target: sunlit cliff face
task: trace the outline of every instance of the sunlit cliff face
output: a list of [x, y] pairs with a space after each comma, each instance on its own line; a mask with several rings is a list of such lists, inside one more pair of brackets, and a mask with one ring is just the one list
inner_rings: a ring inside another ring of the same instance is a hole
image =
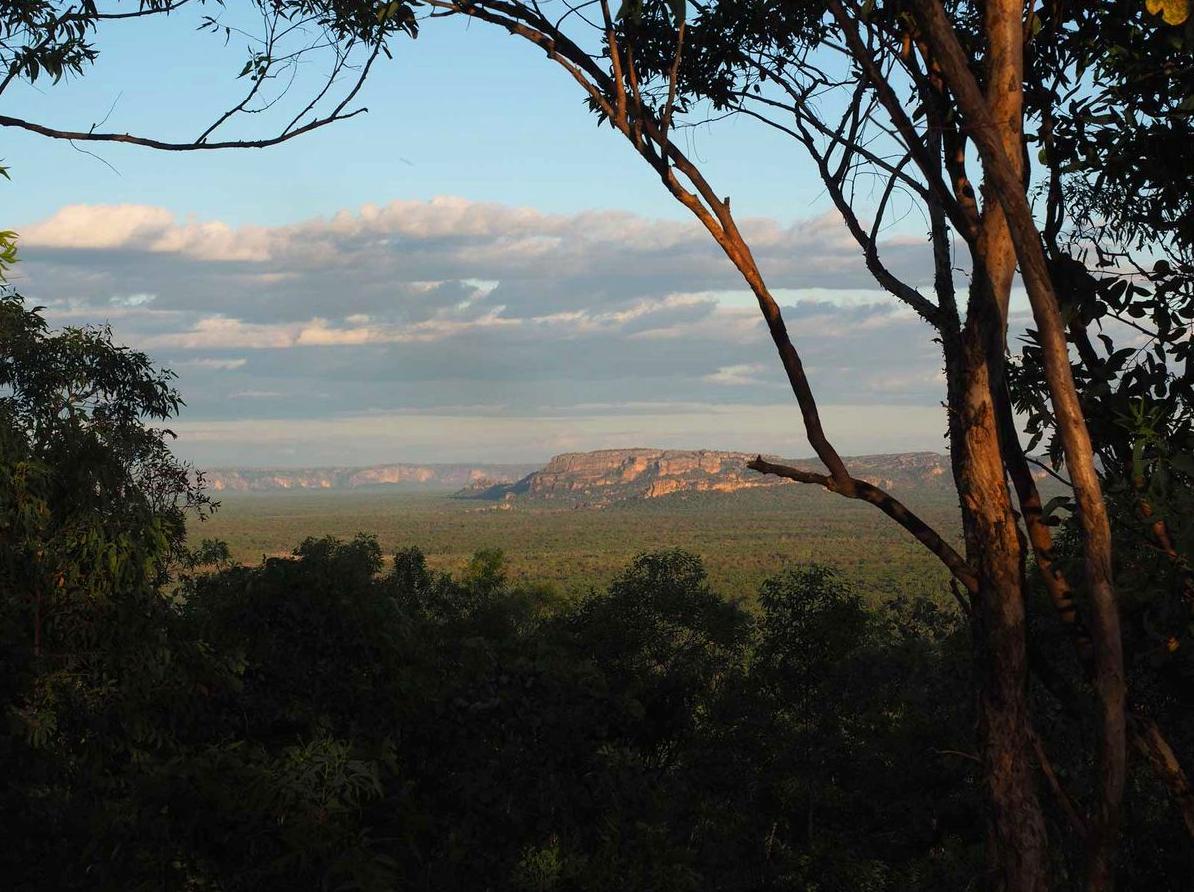
[[[660, 497], [678, 492], [731, 492], [743, 489], [787, 485], [792, 481], [759, 474], [745, 467], [754, 454], [705, 450], [626, 449], [564, 454], [555, 457], [540, 471], [535, 472], [515, 486], [507, 488], [506, 494], [515, 497], [580, 500], [601, 504], [627, 499]], [[856, 457], [848, 460], [851, 471], [861, 478], [890, 490], [920, 487], [949, 485], [948, 457], [933, 453], [912, 453]], [[813, 470], [821, 470], [815, 459], [795, 463]], [[490, 495], [501, 496], [500, 486]]]
[[[487, 498], [569, 499], [600, 503], [665, 496], [677, 492], [732, 492], [743, 489], [787, 485], [789, 480], [759, 474], [745, 467], [755, 454], [709, 450], [615, 449], [559, 454], [539, 469], [531, 465], [450, 464], [391, 464], [360, 468], [323, 468], [282, 470], [220, 469], [207, 473], [207, 483], [213, 491], [334, 490], [389, 486], [460, 491], [460, 495]], [[850, 457], [847, 462], [855, 476], [888, 490], [950, 486], [948, 456], [927, 452]], [[793, 463], [811, 470], [822, 470], [814, 459]]]

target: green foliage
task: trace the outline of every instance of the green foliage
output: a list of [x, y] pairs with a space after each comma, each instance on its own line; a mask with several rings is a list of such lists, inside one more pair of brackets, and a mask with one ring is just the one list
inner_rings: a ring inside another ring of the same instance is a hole
[[[977, 803], [958, 778], [969, 762], [925, 756], [926, 747], [963, 747], [944, 730], [965, 733], [966, 717], [939, 718], [966, 700], [941, 694], [953, 623], [932, 610], [914, 632], [905, 607], [872, 611], [825, 569], [794, 571], [766, 586], [758, 618], [710, 589], [701, 561], [679, 550], [641, 555], [607, 588], [570, 605], [544, 604], [543, 592], [503, 580], [496, 552], [479, 553], [461, 580], [428, 570], [420, 551], [407, 548], [384, 574], [376, 541], [362, 535], [350, 541], [306, 540], [290, 557], [184, 577], [174, 607], [157, 613], [157, 643], [169, 675], [155, 674], [149, 689], [107, 710], [87, 699], [47, 707], [52, 736], [19, 756], [24, 772], [7, 786], [4, 813], [13, 847], [2, 865], [18, 887], [156, 887], [161, 884], [224, 889], [316, 888], [687, 889], [949, 887], [973, 867], [982, 832]], [[910, 689], [935, 706], [923, 714], [891, 708]], [[139, 652], [135, 642], [115, 636], [98, 643], [114, 656]], [[894, 769], [913, 750], [924, 772]], [[791, 655], [799, 651], [808, 676], [794, 675]], [[204, 553], [223, 560], [214, 542]]]
[[[186, 721], [187, 710], [165, 707], [176, 696], [186, 700], [187, 678], [176, 669], [195, 654], [172, 645], [174, 622], [163, 590], [171, 564], [185, 549], [185, 512], [211, 507], [195, 478], [169, 454], [168, 432], [145, 424], [168, 419], [180, 404], [168, 374], [154, 370], [145, 356], [114, 345], [107, 330], [71, 329], [54, 332], [12, 292], [0, 295], [0, 625], [0, 690], [5, 694], [3, 756], [9, 769], [0, 793], [7, 822], [23, 813], [31, 822], [68, 828], [88, 858], [103, 844], [103, 833], [88, 824], [96, 815], [77, 803], [95, 800], [112, 809], [109, 832], [129, 819], [117, 763], [150, 763], [176, 722]], [[19, 844], [6, 857], [18, 860], [30, 853]]]
[[[137, 9], [114, 14], [92, 3], [73, 4], [52, 0], [25, 0], [0, 4], [0, 64], [8, 80], [18, 78], [33, 84], [46, 77], [56, 83], [66, 78], [82, 76], [100, 55], [99, 38], [103, 28], [124, 17], [167, 15], [184, 4], [178, 0], [142, 0]], [[380, 5], [352, 0], [253, 0], [265, 19], [276, 15], [283, 24], [319, 27], [327, 37], [346, 44], [352, 41], [376, 42], [400, 30], [413, 36], [418, 32], [413, 10], [417, 3], [393, 2]], [[234, 32], [214, 16], [204, 16], [199, 28], [229, 40]], [[260, 77], [273, 60], [253, 52], [241, 75], [256, 71]]]
[[[1188, 148], [1194, 114], [1194, 93], [1188, 71], [1194, 58], [1194, 22], [1178, 27], [1145, 14], [1142, 3], [1079, 4], [1065, 10], [1061, 21], [1056, 21], [1057, 9], [1042, 10], [1043, 29], [1037, 37], [1040, 82], [1054, 86], [1031, 97], [1034, 105], [1045, 97], [1056, 106], [1042, 115], [1041, 141], [1047, 164], [1063, 176], [1062, 188], [1074, 226], [1084, 236], [1145, 250], [1159, 245], [1188, 264], [1194, 259], [1194, 207], [1188, 186], [1194, 171]], [[1059, 70], [1068, 74], [1060, 83], [1054, 77]]]
[[476, 552], [465, 569], [462, 580], [466, 585], [482, 594], [492, 593], [502, 587], [506, 580], [503, 552], [498, 549], [483, 549]]
[[[17, 234], [10, 230], [2, 230], [0, 234], [0, 286], [6, 281], [5, 276], [7, 272], [17, 260]], [[0, 176], [7, 180], [12, 179], [7, 167], [0, 165]]]
[[109, 329], [67, 329], [51, 333], [36, 309], [29, 310], [14, 292], [0, 293], [0, 451], [5, 487], [0, 496], [0, 525], [14, 540], [37, 544], [18, 557], [13, 554], [2, 569], [13, 590], [77, 590], [97, 599], [148, 583], [183, 551], [186, 511], [206, 511], [212, 504], [202, 491], [202, 480], [172, 457], [167, 443], [174, 436], [168, 429], [146, 426], [145, 421], [165, 421], [176, 413], [182, 402], [171, 385], [172, 373], [154, 370], [146, 355], [114, 345]]

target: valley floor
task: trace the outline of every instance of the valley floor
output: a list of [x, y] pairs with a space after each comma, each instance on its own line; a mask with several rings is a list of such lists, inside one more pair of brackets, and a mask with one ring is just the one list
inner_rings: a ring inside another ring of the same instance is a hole
[[[387, 556], [405, 546], [420, 546], [434, 569], [459, 571], [478, 548], [502, 548], [513, 577], [552, 584], [568, 594], [605, 584], [639, 552], [677, 546], [702, 556], [715, 588], [730, 596], [752, 596], [761, 581], [789, 564], [816, 562], [840, 569], [870, 599], [878, 601], [903, 593], [949, 600], [946, 574], [923, 548], [872, 506], [851, 502], [816, 489], [792, 486], [732, 493], [677, 494], [652, 500], [620, 503], [607, 508], [574, 508], [518, 501], [512, 507], [452, 498], [448, 493], [412, 493], [392, 490], [221, 494], [221, 509], [206, 523], [192, 525], [192, 539], [219, 538], [228, 542], [235, 560], [253, 565], [264, 557], [287, 554], [305, 537], [331, 535], [346, 539], [361, 531], [376, 534]], [[927, 491], [902, 495], [923, 518], [953, 540], [958, 536], [957, 509], [949, 492]]]

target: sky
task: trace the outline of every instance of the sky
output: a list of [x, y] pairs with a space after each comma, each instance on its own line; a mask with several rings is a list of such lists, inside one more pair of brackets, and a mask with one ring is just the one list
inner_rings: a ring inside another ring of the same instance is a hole
[[[808, 456], [799, 417], [755, 304], [728, 260], [618, 137], [597, 127], [574, 84], [532, 47], [483, 26], [436, 21], [375, 70], [359, 99], [370, 112], [269, 150], [172, 153], [93, 143], [86, 150], [6, 129], [0, 153], [14, 180], [1, 186], [3, 225], [20, 233], [21, 261], [10, 280], [57, 325], [110, 324], [117, 338], [176, 371], [186, 408], [174, 428], [178, 453], [202, 466], [358, 465], [399, 461], [539, 461], [561, 451], [632, 446], [733, 449]], [[940, 357], [927, 326], [878, 290], [798, 146], [747, 120], [730, 120], [682, 133], [710, 180], [727, 195], [803, 355], [830, 435], [844, 454], [944, 449]], [[123, 25], [100, 41], [102, 56], [83, 80], [4, 95], [2, 112], [78, 130], [104, 120], [103, 128], [186, 140], [235, 99], [243, 48], [198, 33], [180, 14], [169, 21]], [[925, 285], [932, 271], [916, 219], [883, 234], [884, 257], [908, 282]]]

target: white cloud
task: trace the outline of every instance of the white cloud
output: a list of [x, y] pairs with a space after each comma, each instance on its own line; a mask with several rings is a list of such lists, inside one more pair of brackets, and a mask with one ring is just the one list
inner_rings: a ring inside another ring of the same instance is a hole
[[79, 250], [115, 248], [151, 242], [159, 237], [174, 224], [174, 216], [167, 209], [136, 205], [96, 206], [71, 205], [63, 208], [47, 219], [22, 228], [20, 241], [24, 247], [52, 247]]
[[[56, 324], [111, 323], [120, 339], [180, 371], [188, 422], [227, 425], [231, 442], [247, 443], [244, 424], [279, 437], [303, 437], [293, 460], [303, 463], [334, 441], [342, 462], [384, 439], [372, 419], [418, 416], [428, 443], [461, 435], [472, 452], [512, 449], [517, 429], [529, 444], [542, 434], [546, 443], [703, 445], [754, 414], [753, 405], [781, 398], [784, 378], [755, 301], [733, 267], [699, 225], [601, 210], [566, 215], [451, 198], [397, 201], [283, 226], [230, 226], [218, 220], [182, 220], [160, 207], [74, 205], [22, 230], [22, 289]], [[855, 246], [835, 216], [825, 215], [786, 226], [767, 220], [741, 221], [758, 262], [779, 301], [823, 406], [882, 403], [938, 411], [940, 358], [926, 325], [876, 289]], [[887, 266], [915, 285], [931, 276], [931, 259], [915, 241], [884, 245]], [[469, 416], [501, 419], [508, 432], [488, 441], [484, 429], [445, 408], [461, 404], [490, 407]], [[874, 448], [896, 448], [902, 427], [895, 423], [867, 434]], [[759, 448], [801, 454], [798, 422], [786, 416], [781, 427], [794, 437], [793, 449]], [[581, 434], [543, 415], [591, 419]], [[418, 446], [386, 427], [396, 449]], [[203, 441], [202, 455], [224, 454], [212, 441]], [[664, 405], [688, 408], [661, 420]]]
[[166, 209], [141, 205], [71, 205], [63, 208], [50, 217], [21, 229], [21, 243], [28, 248], [64, 248], [74, 250], [91, 250], [131, 248], [164, 253], [178, 253], [205, 260], [264, 260], [270, 256], [270, 232], [257, 226], [234, 229], [219, 221], [197, 222], [179, 224], [173, 214]]
[[244, 390], [234, 392], [228, 395], [228, 399], [271, 399], [281, 397], [285, 394], [277, 391], [255, 390]]
[[177, 363], [176, 366], [220, 370], [234, 370], [243, 367], [247, 362], [246, 358], [229, 358], [196, 357]]
[[767, 367], [760, 363], [751, 363], [726, 366], [720, 368], [714, 373], [704, 376], [703, 380], [709, 383], [725, 386], [741, 386], [757, 384], [762, 382], [761, 375]]
[[138, 293], [125, 296], [114, 296], [109, 299], [109, 303], [114, 306], [121, 307], [142, 307], [152, 303], [156, 298], [155, 294]]
[[[28, 249], [123, 250], [254, 267], [243, 274], [262, 287], [292, 281], [306, 273], [334, 271], [354, 278], [397, 273], [405, 283], [446, 278], [418, 273], [433, 268], [486, 293], [512, 278], [530, 281], [589, 276], [607, 289], [628, 283], [691, 292], [700, 281], [742, 288], [741, 280], [697, 223], [653, 220], [613, 211], [588, 211], [572, 215], [545, 214], [535, 210], [445, 197], [426, 201], [396, 201], [284, 226], [231, 226], [221, 221], [181, 221], [165, 209], [143, 205], [67, 206], [47, 219], [22, 227], [22, 244]], [[745, 220], [740, 223], [773, 288], [874, 288], [859, 251], [835, 215], [827, 214], [786, 227], [769, 220]], [[921, 246], [904, 238], [887, 242], [887, 266], [919, 283], [930, 273]]]

